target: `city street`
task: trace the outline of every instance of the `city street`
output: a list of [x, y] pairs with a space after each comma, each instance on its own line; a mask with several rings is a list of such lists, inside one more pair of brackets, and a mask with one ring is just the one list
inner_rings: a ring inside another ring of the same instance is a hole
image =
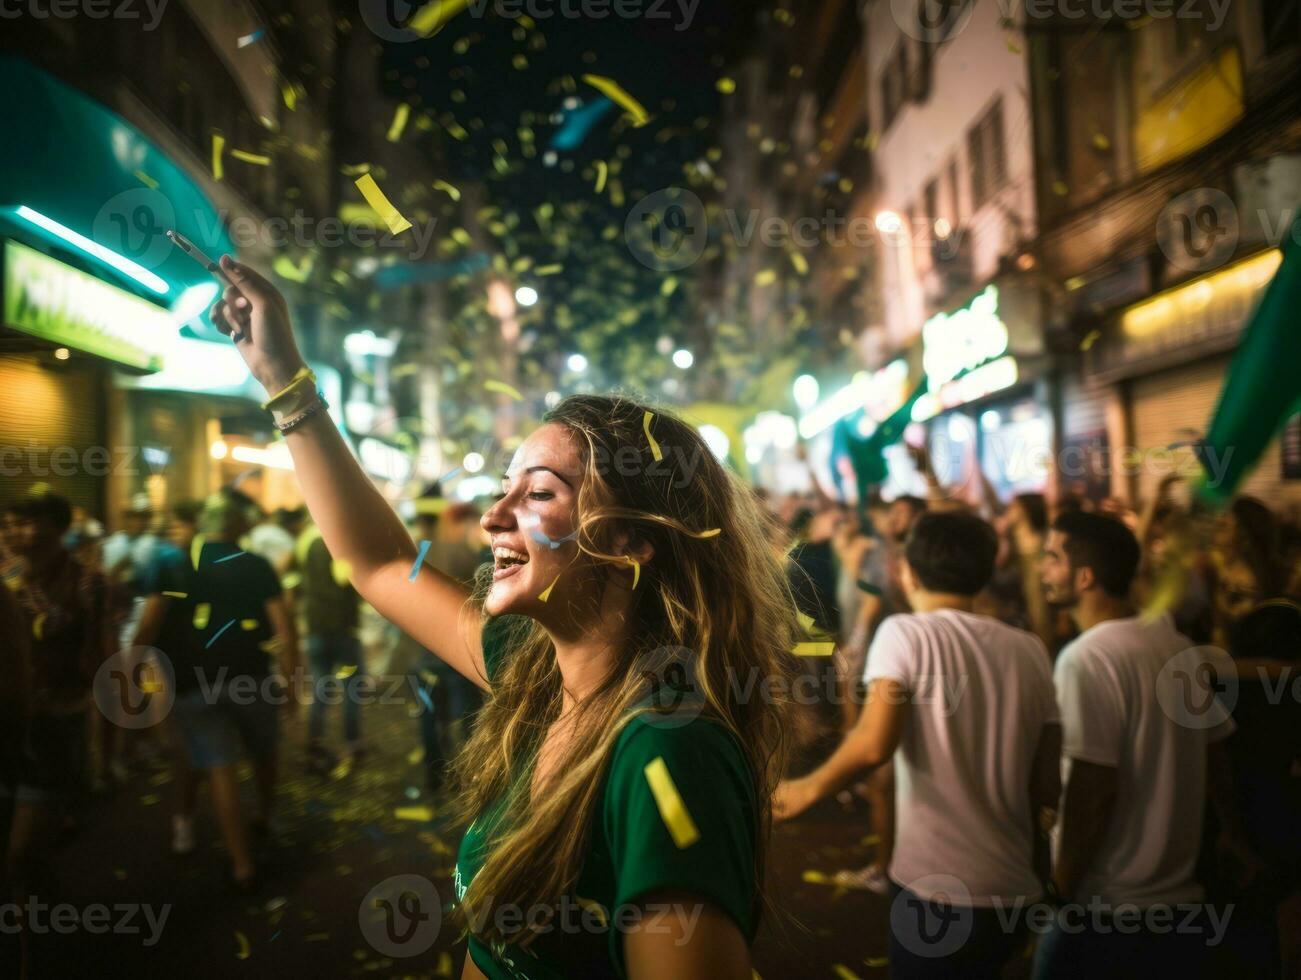
[[[414, 873], [432, 879], [444, 903], [451, 897], [452, 864], [461, 829], [443, 820], [446, 798], [432, 800], [433, 821], [402, 819], [398, 811], [432, 805], [428, 798], [411, 799], [422, 773], [410, 756], [418, 737], [406, 705], [373, 705], [364, 713], [374, 750], [363, 769], [326, 780], [305, 773], [303, 746], [305, 715], [289, 724], [289, 750], [264, 885], [255, 899], [240, 897], [225, 885], [226, 864], [205, 795], [198, 820], [199, 848], [181, 859], [170, 854], [169, 771], [142, 767], [113, 798], [94, 803], [80, 832], [58, 852], [51, 874], [50, 904], [68, 903], [80, 910], [96, 905], [149, 904], [159, 935], [144, 910], [127, 919], [116, 910], [107, 919], [137, 933], [91, 935], [83, 930], [33, 936], [34, 978], [148, 976], [184, 978], [366, 976], [458, 977], [465, 950], [451, 926], [442, 927], [433, 945], [419, 956], [389, 959], [370, 945], [358, 922], [366, 893], [389, 876]], [[807, 872], [827, 873], [867, 863], [866, 810], [830, 803], [776, 830], [770, 897], [778, 911], [768, 915], [755, 948], [755, 967], [761, 978], [885, 976], [887, 902], [884, 898], [804, 881]]]

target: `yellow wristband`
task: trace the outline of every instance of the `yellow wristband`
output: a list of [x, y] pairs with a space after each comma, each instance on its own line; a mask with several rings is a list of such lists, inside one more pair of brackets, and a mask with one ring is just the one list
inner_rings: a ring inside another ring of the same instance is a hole
[[307, 366], [303, 366], [299, 370], [285, 387], [267, 400], [262, 406], [264, 410], [269, 410], [276, 402], [306, 381], [311, 387], [315, 387], [316, 379], [315, 375]]

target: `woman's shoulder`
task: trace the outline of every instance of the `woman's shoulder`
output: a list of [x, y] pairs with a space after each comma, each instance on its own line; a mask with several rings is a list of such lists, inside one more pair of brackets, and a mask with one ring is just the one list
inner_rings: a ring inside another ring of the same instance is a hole
[[640, 773], [660, 760], [670, 769], [691, 774], [691, 778], [705, 780], [724, 779], [738, 786], [751, 786], [751, 777], [748, 762], [739, 738], [722, 721], [702, 714], [686, 718], [677, 713], [664, 714], [653, 711], [643, 711], [635, 714], [626, 722], [615, 743], [611, 761], [611, 769]]

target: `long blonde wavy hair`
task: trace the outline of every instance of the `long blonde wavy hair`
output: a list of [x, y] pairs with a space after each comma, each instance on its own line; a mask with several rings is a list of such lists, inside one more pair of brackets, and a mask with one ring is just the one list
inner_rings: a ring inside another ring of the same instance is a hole
[[[744, 752], [760, 806], [755, 873], [756, 894], [761, 896], [773, 790], [783, 773], [794, 730], [791, 703], [770, 691], [788, 691], [799, 664], [791, 652], [798, 625], [781, 555], [767, 542], [765, 510], [749, 489], [717, 461], [694, 428], [670, 414], [656, 410], [652, 430], [663, 459], [656, 461], [642, 426], [647, 407], [625, 397], [582, 395], [565, 399], [543, 419], [567, 427], [580, 447], [584, 472], [577, 499], [579, 562], [627, 579], [628, 561], [614, 552], [617, 534], [653, 546], [653, 558], [642, 568], [629, 613], [629, 643], [602, 684], [574, 708], [573, 738], [535, 800], [530, 798], [534, 762], [545, 734], [561, 714], [562, 684], [551, 641], [543, 626], [522, 618], [470, 738], [455, 765], [462, 814], [475, 818], [505, 800], [502, 816], [489, 830], [487, 857], [458, 908], [463, 925], [476, 921], [480, 940], [529, 945], [537, 934], [502, 935], [492, 912], [504, 904], [526, 909], [554, 906], [575, 885], [586, 856], [604, 774], [623, 725], [649, 709], [647, 676], [664, 676], [666, 650], [690, 657], [689, 669], [702, 703], [701, 715], [730, 729]], [[700, 533], [717, 528], [720, 534], [701, 538]]]

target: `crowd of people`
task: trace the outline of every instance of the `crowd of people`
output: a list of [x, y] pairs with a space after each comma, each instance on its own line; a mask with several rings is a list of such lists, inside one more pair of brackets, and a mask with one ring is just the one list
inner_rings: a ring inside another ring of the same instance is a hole
[[[819, 492], [779, 500], [774, 538], [791, 549], [792, 591], [806, 616], [836, 637], [840, 741], [821, 765], [779, 787], [774, 811], [789, 820], [826, 796], [866, 800], [876, 855], [868, 867], [839, 871], [833, 883], [893, 896], [891, 966], [897, 976], [993, 976], [1028, 943], [1025, 927], [1011, 928], [1005, 912], [1019, 901], [1102, 910], [1075, 930], [1060, 915], [1037, 943], [1036, 976], [1140, 976], [1162, 967], [1199, 975], [1213, 961], [1264, 976], [1297, 976], [1301, 956], [1301, 701], [1287, 692], [1301, 658], [1301, 545], [1296, 527], [1253, 498], [1238, 497], [1222, 514], [1200, 509], [1190, 495], [1176, 504], [1178, 477], [1167, 477], [1141, 511], [1117, 501], [1023, 493], [1003, 503], [984, 484], [978, 506], [936, 480], [923, 451], [912, 449], [929, 495], [869, 500], [860, 512]], [[1204, 899], [1241, 912], [1235, 941], [1221, 950], [1212, 930], [1116, 926], [1126, 909], [1180, 908]], [[935, 925], [957, 909], [966, 941], [950, 956]]]
[[[528, 954], [556, 965], [584, 961], [600, 977], [671, 954], [693, 965], [745, 963], [757, 924], [766, 815], [793, 821], [824, 798], [863, 799], [876, 850], [871, 864], [837, 873], [834, 884], [891, 896], [891, 968], [894, 976], [995, 976], [1036, 937], [1036, 976], [1130, 975], [1177, 967], [1195, 976], [1207, 963], [1207, 932], [1155, 925], [1150, 910], [1208, 909], [1241, 907], [1269, 926], [1235, 947], [1236, 961], [1275, 975], [1297, 970], [1301, 924], [1301, 707], [1289, 686], [1301, 652], [1301, 534], [1258, 501], [1242, 497], [1221, 513], [1201, 509], [1166, 479], [1144, 507], [1027, 492], [1001, 502], [984, 481], [978, 503], [940, 484], [922, 451], [914, 451], [929, 493], [844, 504], [819, 489], [778, 499], [745, 489], [710, 456], [693, 428], [663, 413], [649, 443], [651, 412], [625, 399], [576, 395], [520, 446], [498, 497], [482, 511], [431, 493], [415, 501], [405, 527], [351, 459], [332, 426], [302, 424], [314, 413], [284, 413], [308, 507], [265, 514], [236, 486], [160, 514], [134, 499], [112, 536], [47, 485], [4, 503], [0, 539], [0, 628], [6, 684], [0, 687], [0, 794], [7, 894], [35, 888], [59, 835], [75, 833], [93, 794], [110, 792], [145, 755], [166, 756], [175, 776], [171, 849], [181, 855], [195, 849], [195, 812], [205, 784], [239, 894], [259, 887], [255, 843], [272, 828], [284, 712], [299, 709], [295, 677], [309, 677], [306, 768], [321, 777], [364, 763], [368, 749], [359, 686], [372, 665], [411, 677], [430, 793], [440, 791], [463, 742], [458, 784], [479, 813], [457, 858], [456, 897], [467, 908], [496, 908], [500, 892], [544, 899], [579, 882], [609, 907], [683, 892], [705, 902], [704, 938], [663, 948], [643, 935], [561, 949], [491, 924], [470, 938], [471, 959], [485, 975]], [[785, 763], [798, 713], [738, 697], [728, 672], [831, 671], [831, 696], [815, 707], [832, 736], [801, 775]], [[701, 718], [670, 726], [644, 720], [644, 678], [664, 679], [663, 650], [692, 652]], [[164, 726], [125, 725], [98, 690], [108, 661], [123, 711], [164, 689], [175, 699]], [[290, 364], [258, 375], [275, 398], [310, 399]], [[689, 481], [650, 475], [661, 446], [702, 465]], [[274, 329], [282, 330], [271, 286], [231, 263]], [[629, 446], [648, 457], [646, 472], [614, 475], [598, 465]], [[243, 812], [236, 767], [243, 758], [254, 768], [254, 810]], [[393, 624], [368, 653], [362, 622], [375, 611]], [[824, 639], [833, 657], [798, 659], [800, 637]], [[1034, 931], [1025, 904], [1052, 907], [1047, 927]], [[340, 737], [330, 737], [330, 705], [342, 704]]]

